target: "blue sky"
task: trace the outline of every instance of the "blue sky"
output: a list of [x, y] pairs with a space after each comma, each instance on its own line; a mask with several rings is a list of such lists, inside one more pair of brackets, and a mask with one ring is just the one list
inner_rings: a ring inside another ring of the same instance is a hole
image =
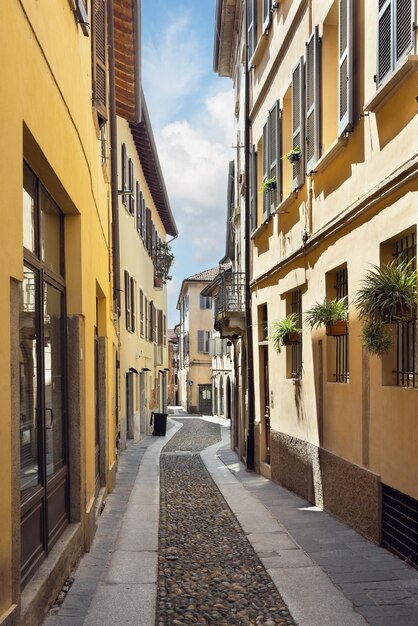
[[180, 234], [172, 246], [176, 258], [172, 273], [173, 280], [168, 283], [169, 327], [178, 322], [178, 313], [175, 308], [181, 283], [185, 277], [216, 265], [224, 253], [228, 161], [233, 158], [233, 106], [232, 83], [229, 79], [219, 78], [213, 71], [213, 49], [215, 0], [142, 0], [142, 62], [143, 84], [170, 201]]

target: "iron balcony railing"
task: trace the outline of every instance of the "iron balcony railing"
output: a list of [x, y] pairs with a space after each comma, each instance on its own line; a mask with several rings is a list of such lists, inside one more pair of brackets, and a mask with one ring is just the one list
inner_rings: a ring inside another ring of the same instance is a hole
[[225, 272], [221, 278], [217, 300], [217, 320], [221, 320], [234, 314], [244, 315], [245, 307], [245, 275], [243, 272], [235, 273]]

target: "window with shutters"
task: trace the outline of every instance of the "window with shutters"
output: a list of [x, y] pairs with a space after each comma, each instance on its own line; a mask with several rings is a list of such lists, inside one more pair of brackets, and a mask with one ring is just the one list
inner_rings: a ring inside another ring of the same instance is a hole
[[131, 301], [132, 303], [131, 296], [131, 282], [129, 272], [125, 269], [124, 276], [125, 298], [125, 314], [126, 328], [129, 332], [131, 329]]
[[158, 319], [157, 340], [159, 346], [163, 345], [164, 338], [163, 319], [163, 312], [162, 310], [158, 310], [158, 316], [157, 314]]
[[131, 332], [135, 332], [136, 328], [136, 282], [134, 278], [130, 276], [130, 286], [131, 308], [131, 329], [130, 327]]
[[149, 306], [147, 297], [144, 296], [144, 336], [145, 340], [149, 340]]
[[377, 49], [377, 63], [376, 82], [378, 87], [387, 79], [409, 52], [413, 50], [415, 41], [414, 22], [415, 3], [414, 0], [378, 0]]
[[153, 302], [152, 303], [152, 340], [155, 344], [157, 341], [157, 310]]
[[142, 192], [140, 192], [140, 188], [139, 183], [140, 182], [136, 181], [135, 198], [136, 210], [135, 208], [136, 216], [136, 227], [138, 234], [141, 234], [141, 210]]
[[247, 0], [247, 33], [247, 43], [248, 63], [253, 55], [256, 47], [257, 41], [257, 0]]
[[163, 314], [163, 345], [166, 346], [167, 344], [167, 321], [166, 316], [167, 315]]
[[281, 191], [282, 199], [287, 198], [292, 191], [292, 185], [293, 169], [292, 164], [283, 156], [291, 151], [293, 146], [292, 129], [292, 89], [290, 83], [282, 99], [281, 124], [281, 152], [280, 156], [281, 170]]
[[148, 327], [148, 339], [151, 343], [152, 342], [154, 337], [154, 325], [155, 323], [153, 318], [153, 314], [154, 306], [152, 301], [149, 301], [149, 306]]
[[85, 36], [89, 36], [89, 32], [88, 9], [87, 0], [75, 0], [74, 5], [75, 3], [74, 14], [77, 23], [80, 24], [82, 31]]
[[263, 187], [263, 221], [267, 221], [277, 206], [281, 199], [281, 162], [280, 158], [281, 150], [281, 129], [280, 104], [278, 100], [270, 110], [266, 123], [263, 128], [262, 145], [262, 155], [263, 183], [270, 182], [270, 188]]
[[[329, 335], [326, 339], [328, 372], [327, 374], [328, 382], [345, 383], [349, 383], [349, 334], [333, 337]], [[345, 298], [348, 304], [348, 273], [347, 264], [344, 264], [326, 274], [326, 296], [330, 299], [340, 299]]]
[[128, 199], [128, 203], [129, 213], [134, 216], [135, 213], [135, 207], [134, 184], [134, 169], [133, 162], [131, 158], [129, 158], [128, 163], [128, 192], [129, 190]]
[[99, 128], [107, 121], [107, 7], [107, 0], [92, 0], [92, 71], [93, 83], [92, 87], [93, 97], [93, 103], [97, 113], [97, 117]]
[[262, 0], [262, 15], [263, 25], [262, 23], [263, 35], [268, 30], [271, 24], [272, 18], [272, 10], [273, 0]]
[[292, 164], [292, 188], [294, 191], [300, 189], [304, 183], [305, 175], [305, 108], [304, 104], [305, 100], [304, 95], [304, 67], [303, 58], [301, 58], [293, 69], [292, 76], [292, 148], [300, 148], [300, 158]]
[[198, 330], [198, 352], [200, 353], [209, 354], [209, 349], [210, 331]]
[[139, 294], [139, 298], [140, 318], [140, 335], [144, 337], [144, 294], [142, 289], [140, 289]]
[[204, 296], [200, 295], [200, 309], [211, 309], [212, 307], [212, 298], [209, 296]]
[[306, 155], [306, 170], [308, 174], [312, 172], [317, 161], [320, 155], [320, 114], [321, 110], [320, 87], [320, 43], [318, 26], [316, 26], [306, 45], [305, 79], [306, 97], [305, 145]]
[[341, 136], [346, 132], [351, 130], [353, 126], [353, 79], [354, 81], [353, 69], [353, 0], [339, 0], [338, 39], [339, 60], [338, 73], [338, 84], [339, 88], [338, 99], [338, 135]]
[[250, 161], [249, 165], [250, 169], [249, 175], [250, 181], [250, 221], [251, 219], [250, 227], [252, 233], [257, 227], [257, 210], [258, 212], [257, 203], [257, 154], [255, 146], [252, 146], [250, 152]]
[[127, 206], [127, 193], [126, 195], [127, 187], [127, 154], [126, 145], [124, 142], [121, 147], [121, 172], [122, 184], [121, 188], [122, 196], [122, 201], [125, 206]]

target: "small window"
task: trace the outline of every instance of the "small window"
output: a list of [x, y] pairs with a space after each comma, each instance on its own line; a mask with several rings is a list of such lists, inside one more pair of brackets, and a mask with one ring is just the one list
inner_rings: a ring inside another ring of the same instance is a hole
[[198, 352], [201, 353], [209, 354], [209, 346], [210, 332], [208, 331], [199, 330], [198, 333]]
[[209, 296], [204, 296], [200, 295], [200, 309], [211, 309], [212, 307], [212, 298]]
[[[287, 378], [300, 379], [302, 376], [302, 335], [300, 335], [299, 341], [297, 344], [286, 347], [287, 368]], [[302, 290], [299, 288], [289, 293], [287, 297], [287, 315], [291, 314], [295, 314], [298, 327], [302, 329]]]
[[[327, 337], [328, 382], [349, 383], [349, 369], [348, 334], [334, 337]], [[345, 298], [348, 304], [348, 273], [347, 266], [345, 265], [326, 274], [327, 298], [332, 299], [340, 299]]]

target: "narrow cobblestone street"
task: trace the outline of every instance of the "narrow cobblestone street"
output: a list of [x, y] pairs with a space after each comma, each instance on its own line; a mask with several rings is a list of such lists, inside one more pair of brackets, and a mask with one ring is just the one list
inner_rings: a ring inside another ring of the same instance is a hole
[[149, 437], [127, 449], [120, 457], [116, 490], [108, 497], [90, 553], [85, 555], [44, 622], [44, 626], [172, 626], [183, 624], [227, 626], [357, 626], [416, 626], [418, 622], [418, 572], [383, 549], [370, 543], [329, 515], [317, 509], [301, 498], [256, 474], [246, 472], [230, 449], [228, 423], [219, 419], [187, 417], [168, 421], [167, 437]]
[[196, 419], [180, 420], [184, 426], [171, 440], [163, 450], [161, 458], [161, 480], [160, 541], [158, 587], [158, 626], [168, 626], [172, 624], [195, 624], [201, 626], [208, 624], [247, 626], [254, 624], [268, 626], [295, 624], [278, 592], [225, 501], [211, 479], [198, 453], [221, 438], [219, 425], [206, 423]]

